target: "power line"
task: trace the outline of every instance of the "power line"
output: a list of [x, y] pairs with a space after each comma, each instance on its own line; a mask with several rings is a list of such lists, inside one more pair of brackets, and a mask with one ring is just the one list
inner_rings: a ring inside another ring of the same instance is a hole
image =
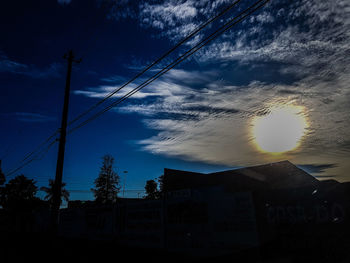
[[68, 127], [74, 123], [90, 112], [97, 107], [110, 98], [115, 94], [128, 85], [144, 74], [146, 72], [150, 70], [150, 69], [161, 61], [173, 52], [179, 47], [190, 39], [196, 35], [207, 26], [222, 16], [230, 10], [240, 2], [242, 0], [236, 0], [236, 1], [221, 11], [220, 13], [203, 23], [193, 31], [187, 36], [179, 42], [173, 47], [169, 50], [140, 72], [120, 87], [111, 92], [101, 100], [82, 113], [68, 123]]
[[[34, 150], [26, 155], [21, 161], [22, 162], [26, 160], [36, 152], [40, 150], [40, 148], [44, 146], [46, 144], [59, 133], [59, 130], [57, 130], [50, 136]], [[56, 139], [55, 140], [56, 142]]]
[[[271, 0], [260, 0], [230, 20], [206, 38], [198, 43], [193, 47], [150, 78], [142, 83], [119, 99], [73, 128], [68, 131], [69, 134], [93, 120], [130, 97], [143, 88], [147, 86], [180, 63], [196, 52], [223, 33], [238, 23], [269, 2]], [[201, 25], [171, 49], [160, 57], [130, 80], [117, 89], [113, 91], [100, 101], [95, 104], [68, 123], [68, 127], [80, 119], [87, 114], [107, 100], [126, 86], [138, 78], [151, 68], [170, 54], [189, 39], [197, 34], [208, 25], [216, 20], [227, 12], [240, 2], [242, 0], [238, 0], [223, 10], [216, 16], [210, 19]], [[17, 168], [10, 171], [7, 175], [8, 177], [30, 163], [37, 158], [35, 154], [37, 152], [57, 134], [60, 131], [58, 129], [54, 134], [49, 137], [33, 151], [27, 154], [20, 163], [26, 162]], [[57, 141], [56, 139], [45, 149], [46, 153]], [[34, 155], [34, 158], [28, 159]], [[38, 153], [44, 152], [42, 150]], [[248, 13], [244, 15], [247, 11]]]
[[[8, 177], [9, 176], [11, 175], [15, 172], [19, 170], [28, 164], [35, 160], [41, 160], [48, 151], [49, 149], [45, 151], [45, 154], [41, 157], [37, 159], [36, 157], [29, 160], [30, 161], [25, 162], [25, 161], [35, 154], [35, 153], [39, 151], [41, 147], [42, 147], [47, 143], [49, 142], [51, 138], [52, 138], [58, 134], [60, 130], [58, 129], [42, 143], [36, 148], [31, 152], [25, 155], [25, 157], [21, 160], [17, 166], [19, 166], [19, 168], [15, 168], [11, 170], [9, 171], [11, 172], [6, 173]], [[1, 158], [0, 157], [1, 160], [8, 156], [9, 149], [13, 146], [9, 146]], [[107, 1], [106, 1], [102, 3], [101, 8], [104, 9], [107, 5]], [[95, 34], [97, 33], [97, 29], [96, 29], [93, 34]], [[91, 41], [90, 41], [88, 46], [88, 47], [91, 46]], [[47, 148], [51, 148], [51, 147], [53, 144], [49, 144], [51, 145]], [[55, 138], [54, 144], [57, 142]], [[93, 37], [90, 37], [90, 39], [93, 39]], [[26, 163], [25, 164], [21, 164], [24, 162]]]
[[[45, 148], [34, 155], [35, 152], [34, 151], [29, 154], [28, 155], [25, 159], [22, 160], [22, 162], [26, 160], [28, 160], [27, 161], [20, 165], [16, 168], [9, 171], [6, 175], [8, 177], [12, 175], [30, 163], [35, 160], [40, 160], [46, 155], [49, 150], [49, 149], [58, 141], [54, 140]], [[30, 157], [28, 156], [33, 156], [32, 158], [28, 159]]]
[[[189, 35], [179, 42], [172, 48], [161, 56], [148, 66], [142, 71], [136, 75], [134, 77], [117, 89], [111, 92], [104, 98], [95, 104], [72, 120], [68, 122], [68, 127], [83, 117], [97, 107], [110, 98], [115, 94], [141, 76], [150, 69], [173, 52], [184, 43], [197, 34], [207, 26], [222, 16], [230, 10], [242, 0], [236, 0], [235, 2], [228, 6], [216, 15], [200, 25], [200, 26], [189, 34]], [[45, 142], [41, 144], [33, 151], [26, 155], [24, 159], [19, 164], [20, 169], [32, 162], [35, 158], [29, 160], [29, 161], [22, 165], [22, 163], [28, 159], [40, 149], [47, 142], [54, 136], [59, 133], [58, 129], [54, 134], [49, 137]], [[9, 173], [13, 175], [13, 171], [18, 171], [19, 169], [17, 168]]]
[[[8, 143], [5, 151], [2, 152], [4, 153], [0, 156], [0, 160], [5, 160], [3, 159], [8, 158], [9, 155], [14, 151], [14, 147], [17, 143], [15, 139], [13, 139], [12, 138], [11, 143]], [[23, 128], [21, 128], [21, 129], [17, 131], [17, 136], [20, 136], [22, 132]]]
[[[6, 176], [10, 176], [30, 163], [36, 159], [37, 159], [38, 154], [42, 153], [43, 152], [42, 147], [44, 147], [46, 144], [51, 143], [43, 150], [46, 152], [57, 142], [56, 139], [56, 137], [52, 142], [52, 140], [59, 132], [59, 130], [56, 130], [56, 131], [38, 146], [31, 152], [25, 155], [25, 157], [19, 162], [18, 167], [13, 169], [6, 173], [5, 172]], [[33, 156], [35, 157], [31, 158], [29, 158]]]
[[[94, 192], [90, 190], [80, 189], [67, 189], [68, 192], [73, 193], [92, 193]], [[125, 190], [125, 192], [144, 192], [147, 190], [143, 189], [138, 190], [132, 189], [130, 190]]]
[[153, 82], [154, 81], [166, 73], [180, 63], [195, 53], [210, 42], [246, 18], [269, 2], [271, 0], [259, 0], [236, 16], [227, 22], [222, 26], [197, 44], [182, 55], [169, 64], [164, 68], [147, 80], [123, 96], [119, 99], [90, 117], [75, 127], [69, 130], [68, 133], [71, 133], [76, 130], [84, 126], [88, 123], [122, 102]]

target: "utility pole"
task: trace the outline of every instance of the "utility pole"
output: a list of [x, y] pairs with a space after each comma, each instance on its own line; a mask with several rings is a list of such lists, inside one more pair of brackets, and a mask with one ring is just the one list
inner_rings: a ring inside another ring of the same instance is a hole
[[59, 144], [57, 161], [56, 172], [55, 180], [53, 188], [52, 205], [52, 218], [51, 225], [53, 233], [56, 234], [58, 229], [59, 208], [61, 203], [62, 178], [63, 172], [64, 155], [65, 149], [66, 135], [68, 112], [69, 101], [70, 89], [70, 85], [72, 65], [73, 62], [80, 63], [82, 59], [78, 60], [74, 60], [74, 55], [71, 49], [68, 54], [69, 55], [65, 54], [63, 58], [67, 60], [67, 70], [65, 91], [63, 108], [61, 125], [60, 132]]
[[0, 185], [4, 184], [6, 180], [5, 175], [2, 171], [1, 164], [2, 164], [2, 160], [0, 160]]

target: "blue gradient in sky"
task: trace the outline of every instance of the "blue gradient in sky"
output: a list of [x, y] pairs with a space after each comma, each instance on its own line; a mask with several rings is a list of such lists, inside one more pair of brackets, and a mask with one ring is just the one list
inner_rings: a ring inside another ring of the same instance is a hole
[[[161, 78], [149, 89], [143, 90], [144, 98], [131, 98], [121, 104], [121, 110], [114, 109], [69, 135], [67, 141], [63, 181], [67, 183], [67, 189], [89, 191], [99, 171], [102, 155], [113, 154], [118, 173], [122, 176], [126, 170], [126, 189], [142, 190], [147, 180], [156, 178], [162, 174], [164, 167], [202, 172], [211, 172], [243, 166], [279, 161], [252, 148], [251, 139], [247, 134], [250, 118], [269, 111], [268, 105], [294, 103], [305, 108], [310, 122], [308, 133], [298, 150], [287, 155], [289, 160], [321, 176], [329, 175], [344, 181], [348, 179], [350, 149], [349, 122], [349, 49], [349, 3], [341, 0], [330, 1], [306, 0], [288, 1], [271, 1], [265, 8], [214, 41], [195, 56]], [[61, 119], [67, 62], [62, 57], [72, 48], [77, 59], [82, 58], [82, 62], [73, 66], [69, 112], [69, 121], [101, 99], [104, 87], [118, 87], [169, 49], [196, 26], [233, 1], [226, 0], [178, 1], [122, 1], [80, 0], [65, 1], [47, 0], [25, 1], [4, 1], [0, 11], [1, 34], [0, 51], [0, 158], [5, 172], [17, 167], [23, 157], [59, 128]], [[22, 173], [36, 180], [39, 187], [48, 184], [48, 179], [55, 177], [57, 150], [56, 143], [40, 160], [34, 161], [8, 179]], [[72, 192], [71, 199], [93, 198], [91, 194]], [[255, 1], [241, 1], [235, 13]], [[209, 31], [222, 24], [228, 15], [211, 27]], [[92, 99], [91, 94], [100, 97]]]
[[[78, 57], [83, 59], [82, 63], [73, 67], [69, 113], [70, 118], [79, 114], [97, 101], [73, 94], [74, 90], [101, 85], [101, 79], [116, 75], [122, 75], [126, 78], [133, 76], [137, 71], [130, 71], [127, 66], [140, 62], [137, 66], [142, 67], [171, 47], [171, 43], [165, 39], [156, 39], [150, 35], [152, 30], [141, 29], [132, 19], [117, 21], [107, 19], [107, 10], [98, 6], [97, 1], [75, 0], [69, 5], [62, 5], [54, 1], [41, 0], [37, 1], [7, 1], [1, 5], [0, 18], [2, 25], [0, 55], [4, 62], [0, 65], [1, 105], [0, 153], [3, 160], [3, 168], [5, 172], [16, 167], [18, 162], [57, 129], [60, 125], [66, 70], [66, 62], [62, 57], [71, 48]], [[63, 182], [67, 182], [67, 189], [80, 190], [89, 190], [98, 174], [102, 155], [111, 154], [115, 157], [115, 166], [120, 175], [124, 176], [123, 171], [127, 171], [126, 189], [134, 189], [143, 190], [146, 180], [153, 179], [161, 175], [165, 167], [206, 172], [216, 171], [227, 167], [220, 165], [216, 166], [198, 162], [187, 162], [180, 159], [163, 157], [142, 151], [135, 141], [149, 137], [156, 132], [146, 128], [137, 114], [120, 114], [113, 112], [105, 115], [67, 137]], [[19, 174], [35, 179], [39, 187], [48, 184], [48, 178], [54, 178], [56, 165], [57, 144], [39, 160], [34, 161], [7, 179], [8, 180]], [[92, 198], [92, 194], [72, 193], [71, 199]]]

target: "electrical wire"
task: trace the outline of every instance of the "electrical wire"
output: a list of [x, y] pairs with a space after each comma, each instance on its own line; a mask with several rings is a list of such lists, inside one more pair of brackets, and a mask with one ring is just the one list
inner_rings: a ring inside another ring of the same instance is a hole
[[[122, 89], [123, 88], [131, 83], [141, 76], [173, 52], [179, 47], [191, 38], [197, 34], [207, 26], [222, 16], [230, 10], [242, 0], [236, 0], [236, 1], [224, 9], [217, 15], [211, 18], [203, 23], [186, 37], [179, 42], [172, 48], [157, 59], [143, 70], [140, 72], [127, 82], [117, 89], [111, 92], [104, 98], [92, 106], [84, 112], [80, 114], [72, 120], [68, 122], [68, 127], [74, 123], [100, 105]], [[20, 161], [18, 166], [22, 168], [34, 160], [31, 160], [23, 165], [21, 163], [25, 162], [28, 159], [34, 154], [54, 136], [59, 132], [57, 131], [52, 135], [43, 143], [39, 145], [36, 149], [25, 156], [23, 160]], [[16, 168], [12, 171], [20, 170]], [[14, 172], [10, 171], [11, 175]]]
[[182, 55], [169, 64], [164, 68], [147, 80], [126, 94], [116, 101], [111, 104], [107, 107], [93, 115], [78, 125], [68, 131], [69, 134], [82, 127], [119, 104], [139, 91], [143, 88], [147, 86], [160, 77], [166, 73], [180, 63], [195, 53], [210, 42], [237, 24], [268, 3], [271, 0], [259, 0], [236, 16], [227, 22], [222, 26], [197, 44]]
[[[35, 153], [34, 151], [27, 155], [27, 157], [20, 162], [24, 162], [24, 163], [18, 166], [17, 168], [13, 169], [6, 173], [5, 173], [7, 178], [8, 177], [12, 175], [30, 163], [35, 160], [41, 160], [47, 153], [50, 149], [57, 141], [58, 140], [53, 140], [47, 147], [38, 152], [39, 153], [33, 154]], [[33, 156], [32, 158], [28, 158], [31, 156]], [[27, 160], [26, 162], [23, 161]]]
[[[12, 140], [11, 143], [8, 143], [5, 151], [2, 152], [4, 153], [0, 156], [0, 160], [2, 160], [2, 161], [10, 156], [13, 151], [14, 151], [15, 147], [16, 143], [17, 144], [16, 140]], [[23, 128], [21, 128], [21, 129], [17, 131], [17, 136], [20, 136], [23, 130]]]
[[220, 12], [220, 13], [203, 23], [194, 30], [187, 36], [179, 42], [169, 50], [141, 71], [128, 81], [118, 88], [111, 92], [101, 100], [82, 113], [80, 114], [68, 123], [68, 127], [74, 123], [80, 119], [100, 105], [122, 89], [137, 79], [152, 68], [154, 66], [168, 56], [183, 44], [196, 35], [202, 30], [210, 24], [215, 21], [226, 13], [239, 3], [242, 0], [236, 0], [235, 2], [228, 6]]
[[[269, 2], [271, 0], [260, 0], [230, 20], [210, 35], [180, 56], [146, 81], [145, 81], [119, 99], [73, 128], [68, 131], [69, 134], [80, 128], [122, 102], [143, 88], [147, 86], [193, 54], [238, 23]], [[201, 25], [171, 49], [160, 57], [130, 80], [117, 89], [113, 91], [100, 101], [95, 104], [68, 123], [68, 126], [73, 124], [87, 114], [107, 100], [126, 86], [138, 78], [155, 65], [157, 64], [189, 39], [197, 34], [208, 25], [216, 20], [227, 12], [240, 2], [242, 0], [237, 0], [218, 14]], [[33, 151], [29, 153], [20, 161], [20, 165], [6, 174], [10, 176], [39, 157], [36, 157], [41, 153], [41, 160], [48, 151], [57, 141], [56, 139], [49, 144], [44, 150], [39, 151], [43, 146], [50, 142], [51, 139], [59, 133], [59, 129], [49, 137]], [[29, 157], [34, 156], [33, 159]]]
[[[67, 189], [68, 192], [73, 193], [93, 193], [93, 191], [85, 189]], [[124, 190], [124, 192], [144, 192], [147, 191], [143, 189], [141, 190], [137, 190], [134, 189], [130, 190]]]

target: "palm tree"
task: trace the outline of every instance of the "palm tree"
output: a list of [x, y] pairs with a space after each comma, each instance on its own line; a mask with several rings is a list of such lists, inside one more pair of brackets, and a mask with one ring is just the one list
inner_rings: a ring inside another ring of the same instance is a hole
[[[50, 204], [52, 204], [53, 198], [53, 194], [54, 180], [50, 179], [49, 180], [49, 186], [47, 187], [44, 186], [40, 188], [40, 190], [46, 192], [46, 196], [43, 198], [48, 201], [49, 201]], [[61, 195], [61, 202], [59, 203], [62, 203], [62, 198], [67, 202], [68, 202], [70, 193], [65, 189], [64, 188], [66, 184], [67, 183], [62, 182]]]

